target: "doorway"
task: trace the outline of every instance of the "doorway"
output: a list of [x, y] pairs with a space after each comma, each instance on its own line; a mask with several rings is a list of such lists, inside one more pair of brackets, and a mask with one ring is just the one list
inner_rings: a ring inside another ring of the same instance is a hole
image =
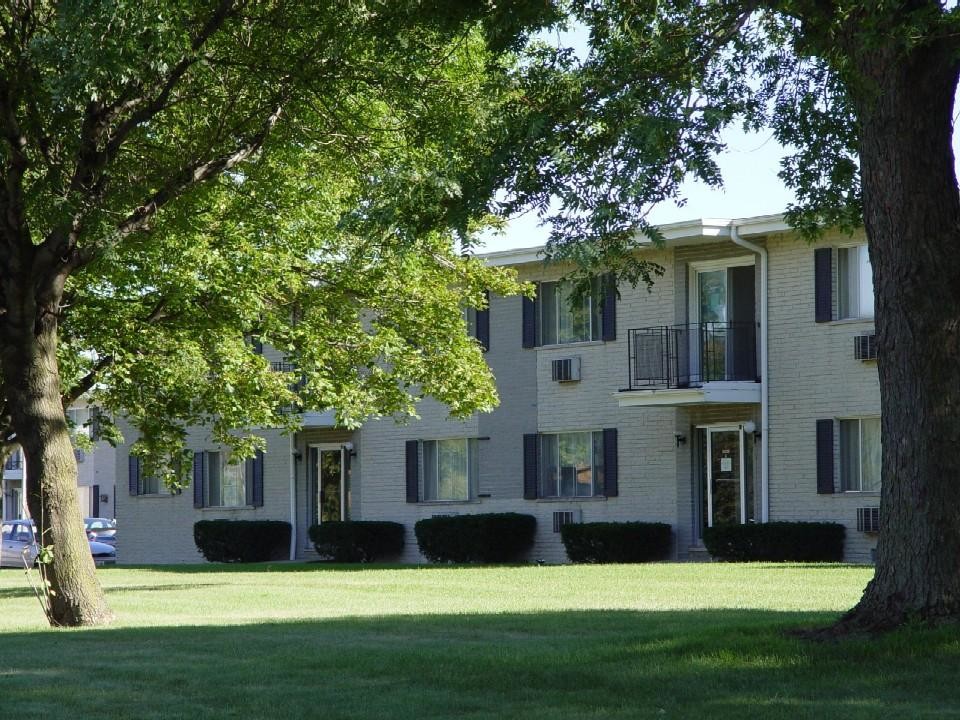
[[340, 521], [348, 519], [347, 497], [347, 469], [344, 457], [345, 451], [340, 445], [310, 445], [309, 450], [309, 525]]
[[701, 537], [702, 529], [718, 525], [744, 524], [754, 519], [754, 494], [752, 485], [754, 444], [752, 435], [744, 431], [742, 425], [720, 425], [697, 428], [698, 443], [695, 451], [697, 458], [699, 485], [696, 495], [699, 505], [699, 532], [694, 535]]

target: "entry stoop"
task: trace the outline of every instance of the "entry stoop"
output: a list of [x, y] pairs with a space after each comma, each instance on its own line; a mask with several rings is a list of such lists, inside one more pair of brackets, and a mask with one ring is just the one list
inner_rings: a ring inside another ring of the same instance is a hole
[[689, 562], [712, 562], [713, 560], [709, 552], [703, 545], [699, 546], [693, 546], [688, 549], [687, 560]]

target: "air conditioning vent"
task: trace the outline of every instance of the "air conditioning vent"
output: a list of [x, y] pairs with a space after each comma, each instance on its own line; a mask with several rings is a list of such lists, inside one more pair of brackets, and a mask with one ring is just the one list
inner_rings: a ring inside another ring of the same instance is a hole
[[552, 380], [556, 382], [578, 382], [580, 379], [580, 357], [564, 358], [552, 360]]
[[865, 334], [854, 337], [854, 359], [864, 361], [877, 359], [877, 343], [875, 334]]
[[880, 511], [879, 507], [862, 507], [857, 509], [857, 530], [868, 533], [878, 533], [880, 530]]
[[439, 518], [456, 517], [460, 514], [456, 512], [447, 512], [445, 513], [436, 513], [431, 515], [431, 518]]
[[556, 511], [553, 512], [553, 533], [559, 533], [562, 527], [568, 524], [580, 523], [581, 515], [579, 508], [574, 510]]

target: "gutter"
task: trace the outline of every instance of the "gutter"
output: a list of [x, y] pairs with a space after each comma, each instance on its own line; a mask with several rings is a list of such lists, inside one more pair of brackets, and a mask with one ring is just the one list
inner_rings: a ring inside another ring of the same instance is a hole
[[769, 521], [769, 392], [768, 359], [768, 256], [766, 248], [741, 238], [738, 232], [738, 224], [732, 220], [729, 225], [731, 242], [760, 255], [760, 361], [761, 383], [761, 522], [765, 523]]
[[289, 553], [289, 558], [291, 561], [296, 560], [296, 535], [297, 531], [296, 484], [296, 460], [294, 455], [295, 451], [295, 433], [291, 432], [289, 435], [289, 450], [288, 457], [290, 465], [289, 484], [289, 503], [291, 530]]

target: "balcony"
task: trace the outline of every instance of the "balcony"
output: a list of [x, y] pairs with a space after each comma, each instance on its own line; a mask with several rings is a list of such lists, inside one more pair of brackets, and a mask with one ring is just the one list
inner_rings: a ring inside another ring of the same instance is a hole
[[756, 325], [752, 322], [709, 322], [687, 325], [660, 326], [628, 330], [629, 386], [617, 394], [621, 405], [681, 405], [686, 404], [759, 402], [759, 380], [757, 368]]

